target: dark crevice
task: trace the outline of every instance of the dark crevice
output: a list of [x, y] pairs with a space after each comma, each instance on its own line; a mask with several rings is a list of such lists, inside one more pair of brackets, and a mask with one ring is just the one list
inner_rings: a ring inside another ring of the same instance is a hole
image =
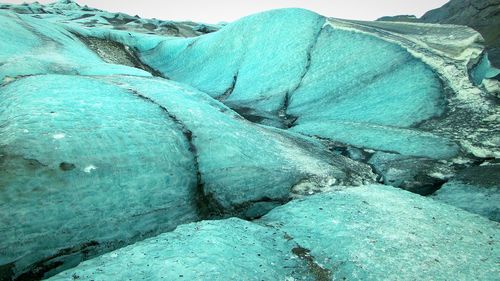
[[[376, 181], [382, 184], [394, 186], [423, 196], [427, 196], [433, 194], [449, 181], [449, 179], [441, 179], [430, 176], [425, 171], [414, 176], [413, 180], [422, 184], [414, 186], [414, 182], [406, 182], [404, 181], [399, 185], [386, 179], [384, 175], [384, 171], [378, 168], [373, 164], [369, 162], [374, 153], [367, 152], [364, 148], [342, 143], [336, 142], [330, 139], [317, 136], [313, 136], [323, 142], [328, 149], [330, 151], [334, 153], [339, 154], [350, 159], [367, 165], [371, 168], [372, 173], [377, 176]], [[359, 149], [361, 158], [354, 157], [348, 152], [349, 148]], [[392, 151], [373, 149], [373, 151], [400, 155], [400, 153]], [[412, 156], [408, 156], [408, 159], [427, 159], [436, 162], [439, 160], [429, 159], [425, 157]], [[457, 171], [462, 170], [457, 168]]]
[[360, 149], [375, 150], [373, 151], [382, 152], [396, 154], [401, 155], [401, 153], [400, 152], [388, 150], [374, 149], [366, 147], [359, 147], [355, 146], [345, 143], [338, 142], [326, 137], [324, 137], [317, 135], [312, 135], [304, 134], [304, 135], [312, 137], [327, 143], [327, 147], [354, 147]]
[[17, 159], [22, 161], [28, 168], [35, 169], [40, 168], [44, 168], [50, 166], [47, 164], [43, 163], [37, 159], [31, 158], [26, 157], [18, 155], [5, 155], [0, 153], [0, 165], [4, 164]]
[[[249, 200], [241, 204], [233, 205], [230, 211], [226, 211], [225, 217], [232, 217], [234, 216], [246, 220], [250, 221], [258, 219], [265, 215], [270, 211], [276, 207], [283, 205], [289, 202], [292, 198], [279, 198], [277, 199], [264, 196], [260, 198], [252, 200]], [[257, 213], [250, 213], [249, 210], [252, 206], [259, 203], [266, 203], [270, 208], [263, 208]]]
[[61, 260], [57, 260], [57, 259], [65, 256], [69, 256], [73, 254], [81, 254], [86, 257], [95, 251], [101, 244], [96, 241], [91, 241], [72, 247], [66, 248], [58, 251], [54, 254], [43, 259], [32, 265], [29, 270], [16, 277], [12, 279], [18, 281], [38, 280], [44, 278], [46, 273], [52, 270], [56, 269], [65, 263]]
[[229, 103], [224, 103], [230, 108], [237, 113], [246, 120], [247, 120], [253, 123], [260, 123], [264, 120], [267, 118], [263, 116], [257, 112], [252, 108], [239, 106], [235, 104]]
[[244, 219], [254, 219], [263, 215], [268, 212], [258, 214], [257, 216], [247, 216], [245, 212], [253, 205], [257, 203], [268, 203], [274, 206], [282, 205], [289, 202], [290, 198], [276, 199], [265, 197], [248, 201], [244, 203], [235, 205], [228, 209], [221, 205], [211, 193], [207, 193], [204, 187], [203, 177], [199, 165], [197, 149], [193, 142], [194, 137], [192, 131], [188, 129], [186, 125], [174, 115], [164, 106], [158, 103], [153, 99], [140, 93], [136, 90], [129, 88], [124, 88], [121, 84], [114, 82], [110, 82], [124, 89], [141, 99], [157, 106], [179, 127], [179, 129], [183, 134], [189, 146], [189, 150], [193, 155], [196, 174], [197, 179], [195, 200], [199, 219], [201, 220], [208, 219], [221, 219], [235, 216]]
[[160, 77], [169, 80], [170, 78], [157, 70], [144, 63], [139, 59], [138, 50], [129, 48], [125, 45], [121, 44], [126, 52], [131, 55], [131, 59], [136, 67], [140, 68], [148, 72], [152, 75], [156, 77]]
[[286, 92], [285, 95], [282, 107], [281, 108], [278, 112], [278, 116], [280, 119], [285, 128], [291, 128], [298, 118], [297, 116], [294, 116], [286, 113], [289, 105], [289, 92]]
[[239, 72], [236, 72], [234, 76], [231, 84], [229, 87], [221, 96], [217, 97], [217, 100], [224, 102], [232, 93], [233, 92], [237, 82]]
[[189, 49], [191, 48], [197, 43], [198, 39], [199, 38], [194, 38], [186, 47], [185, 49]]
[[[304, 68], [304, 70], [301, 75], [298, 82], [295, 87], [291, 90], [286, 92], [283, 99], [282, 105], [278, 112], [279, 117], [283, 120], [283, 124], [288, 128], [292, 128], [293, 124], [297, 119], [297, 117], [293, 116], [287, 114], [287, 111], [289, 104], [290, 99], [294, 92], [298, 90], [302, 85], [303, 81], [305, 77], [309, 71], [311, 65], [312, 59], [312, 53], [316, 46], [320, 36], [325, 26], [319, 28], [316, 33], [313, 41], [308, 48], [306, 52], [306, 62]], [[323, 18], [322, 22], [326, 21]]]
[[164, 106], [158, 103], [149, 97], [146, 96], [133, 89], [128, 88], [127, 90], [136, 96], [142, 99], [159, 107], [178, 127], [184, 136], [189, 146], [189, 151], [193, 154], [194, 160], [195, 170], [197, 174], [197, 191], [201, 186], [201, 190], [203, 190], [203, 184], [199, 167], [197, 149], [193, 142], [193, 135], [192, 131], [188, 129], [186, 125], [181, 121]]
[[[159, 107], [178, 127], [184, 136], [189, 146], [189, 151], [192, 153], [194, 162], [194, 168], [196, 172], [196, 176], [195, 201], [197, 208], [198, 215], [200, 219], [205, 219], [214, 215], [220, 213], [221, 207], [209, 195], [205, 194], [204, 185], [199, 165], [197, 149], [193, 141], [194, 137], [192, 131], [188, 129], [186, 125], [173, 114], [164, 106], [158, 103], [151, 98], [144, 95], [133, 89], [126, 88], [126, 90], [143, 100], [153, 104]], [[113, 83], [116, 85], [120, 86], [119, 84]]]

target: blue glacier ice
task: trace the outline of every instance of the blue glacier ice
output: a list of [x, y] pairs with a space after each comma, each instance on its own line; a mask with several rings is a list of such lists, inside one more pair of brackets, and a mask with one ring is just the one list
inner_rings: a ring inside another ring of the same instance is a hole
[[[333, 28], [322, 16], [300, 9], [282, 9], [249, 16], [223, 28], [218, 32], [188, 39], [166, 39], [153, 48], [140, 52], [141, 60], [171, 79], [188, 84], [211, 95], [239, 112], [246, 111], [261, 117], [264, 124], [276, 125], [270, 119], [288, 119], [285, 125], [290, 126], [296, 131], [362, 147], [397, 152], [407, 155], [430, 156], [441, 159], [455, 156], [458, 148], [451, 140], [415, 130], [403, 130], [427, 119], [439, 116], [443, 113], [445, 101], [441, 83], [435, 72], [400, 46], [366, 34]], [[387, 130], [391, 136], [397, 133], [402, 139], [409, 138], [414, 148], [404, 149], [407, 144], [393, 144], [385, 134]], [[346, 126], [346, 121], [356, 124]], [[121, 40], [126, 44], [135, 44]], [[369, 138], [362, 135], [369, 134]]]
[[83, 263], [75, 269], [71, 269], [49, 279], [53, 281], [74, 279], [99, 281], [112, 280], [260, 280], [315, 280], [313, 275], [308, 275], [306, 267], [290, 250], [294, 245], [293, 241], [289, 241], [283, 235], [276, 235], [275, 230], [242, 220], [232, 218], [226, 220], [208, 221], [180, 226], [173, 232], [163, 234], [137, 243]]
[[340, 191], [324, 193], [296, 200], [275, 209], [261, 219], [251, 222], [235, 219], [208, 221], [180, 226], [175, 231], [142, 241], [82, 263], [49, 279], [54, 280], [82, 279], [99, 281], [113, 279], [177, 280], [190, 279], [213, 280], [351, 280], [496, 280], [500, 272], [495, 263], [498, 256], [498, 224], [456, 208], [392, 187], [379, 185], [369, 185], [361, 187], [351, 187]]
[[392, 153], [382, 152], [379, 151], [373, 154], [369, 159], [367, 163], [371, 165], [374, 171], [381, 176], [381, 180], [384, 184], [402, 188], [409, 191], [423, 195], [428, 195], [433, 194], [436, 190], [440, 189], [445, 182], [455, 174], [455, 167], [444, 161], [435, 161], [435, 159], [429, 158], [415, 157]]
[[5, 171], [0, 180], [1, 235], [10, 238], [0, 241], [4, 254], [0, 264], [15, 276], [32, 271], [50, 275], [51, 268], [64, 269], [92, 256], [151, 235], [171, 230], [177, 225], [212, 216], [237, 215], [244, 217], [260, 217], [269, 210], [314, 187], [316, 192], [331, 185], [360, 184], [372, 181], [373, 176], [368, 166], [330, 152], [319, 142], [291, 132], [265, 127], [249, 122], [219, 102], [191, 87], [164, 79], [127, 76], [38, 75], [14, 80], [0, 88], [1, 108], [0, 170]]
[[196, 154], [198, 167], [205, 194], [214, 203], [223, 209], [244, 208], [251, 202], [266, 201], [280, 201], [287, 200], [291, 188], [304, 180], [320, 186], [331, 182], [337, 184], [361, 184], [370, 180], [371, 174], [368, 167], [343, 157], [339, 157], [327, 152], [323, 145], [310, 139], [284, 131], [263, 127], [247, 121], [223, 105], [203, 93], [180, 84], [164, 80], [154, 81], [138, 77], [105, 78], [123, 88], [130, 89], [164, 107], [190, 130], [193, 145]]
[[[0, 5], [0, 117], [0, 281], [53, 278], [57, 280], [187, 279], [234, 279], [327, 280], [346, 279], [493, 280], [499, 274], [496, 265], [498, 224], [470, 212], [497, 220], [497, 186], [485, 181], [500, 152], [497, 99], [500, 88], [489, 68], [479, 34], [465, 27], [398, 23], [379, 23], [330, 19], [303, 9], [280, 9], [252, 15], [230, 24], [211, 25], [148, 19], [81, 6], [70, 0], [61, 0], [52, 4]], [[443, 186], [432, 200], [388, 186], [371, 185], [375, 180], [426, 195]]]
[[17, 14], [0, 10], [0, 22], [4, 39], [0, 43], [0, 82], [6, 77], [13, 77], [37, 74], [50, 74], [101, 75], [123, 74], [130, 75], [151, 76], [151, 74], [143, 70], [122, 65], [106, 63], [96, 54], [92, 51], [74, 35], [62, 27], [52, 23], [25, 15]]
[[422, 197], [390, 186], [369, 185], [361, 187], [351, 188], [333, 193], [325, 193], [294, 201], [273, 210], [259, 221], [260, 224], [276, 228], [276, 230], [284, 232], [309, 253], [319, 265], [331, 272], [331, 280], [355, 279], [364, 280], [497, 280], [500, 272], [494, 262], [500, 253], [498, 246], [499, 227], [497, 223], [444, 204], [438, 204], [431, 199]]
[[488, 79], [493, 78], [496, 76], [500, 75], [500, 69], [498, 69], [492, 66], [488, 58], [488, 54], [486, 53], [481, 59], [477, 65], [474, 68], [471, 73], [472, 78], [474, 82], [476, 85], [480, 85], [484, 79]]
[[120, 89], [91, 78], [63, 75], [42, 75], [17, 80], [0, 89], [0, 125], [0, 169], [2, 173], [0, 180], [0, 246], [1, 252], [0, 265], [16, 272], [25, 272], [31, 269], [55, 269], [59, 263], [68, 262], [64, 266], [76, 265], [81, 259], [151, 234], [172, 230], [177, 225], [198, 219], [196, 196], [197, 181], [194, 156], [189, 151], [189, 143], [174, 121], [165, 117], [161, 109]]

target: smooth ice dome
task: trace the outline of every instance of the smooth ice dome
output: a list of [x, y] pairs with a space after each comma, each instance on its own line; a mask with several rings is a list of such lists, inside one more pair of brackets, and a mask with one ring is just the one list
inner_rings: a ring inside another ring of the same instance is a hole
[[397, 279], [440, 280], [498, 280], [498, 179], [489, 174], [497, 172], [500, 141], [497, 70], [490, 64], [479, 33], [462, 26], [383, 22], [367, 22], [330, 19], [303, 9], [280, 9], [252, 15], [226, 25], [214, 25], [156, 20], [98, 10], [66, 0], [48, 4], [0, 5], [0, 116], [0, 280], [120, 280], [124, 279], [277, 280]]

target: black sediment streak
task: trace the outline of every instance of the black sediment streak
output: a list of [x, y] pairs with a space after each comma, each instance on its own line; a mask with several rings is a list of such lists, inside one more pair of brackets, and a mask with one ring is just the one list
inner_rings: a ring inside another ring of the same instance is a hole
[[211, 212], [212, 206], [214, 206], [214, 202], [205, 193], [204, 189], [204, 185], [200, 169], [199, 164], [197, 149], [193, 141], [193, 135], [192, 131], [188, 129], [186, 125], [173, 114], [164, 106], [158, 103], [149, 97], [146, 96], [133, 89], [127, 89], [129, 92], [145, 101], [153, 104], [159, 107], [178, 127], [184, 136], [189, 146], [189, 150], [193, 156], [197, 180], [196, 187], [196, 197], [195, 199], [197, 207], [198, 214], [201, 220], [208, 217]]
[[[278, 113], [280, 117], [284, 119], [284, 123], [289, 129], [293, 124], [293, 123], [297, 118], [292, 116], [288, 116], [287, 111], [289, 105], [289, 101], [292, 94], [302, 85], [303, 81], [309, 70], [311, 65], [312, 57], [312, 53], [316, 46], [320, 35], [324, 28], [325, 27], [320, 27], [316, 32], [313, 40], [309, 46], [306, 53], [306, 62], [302, 73], [297, 84], [291, 91], [286, 91], [282, 105], [282, 106]], [[322, 21], [323, 23], [327, 20], [323, 19]]]
[[73, 254], [81, 253], [84, 256], [93, 256], [91, 253], [101, 245], [96, 241], [90, 241], [85, 243], [68, 248], [61, 249], [56, 253], [43, 259], [32, 265], [30, 270], [23, 273], [17, 277], [12, 279], [17, 281], [32, 280], [38, 280], [43, 278], [46, 273], [52, 270], [56, 269], [64, 264], [63, 260], [58, 260], [59, 258], [72, 255]]
[[[309, 249], [304, 248], [296, 243], [296, 247], [292, 248], [292, 253], [296, 256], [300, 258], [301, 260], [305, 261], [310, 272], [314, 277], [316, 281], [327, 281], [332, 280], [332, 273], [330, 270], [323, 267], [316, 262], [314, 256], [311, 255]], [[293, 240], [293, 238], [285, 232], [285, 239], [289, 240]]]
[[317, 263], [312, 255], [310, 255], [310, 250], [304, 248], [299, 245], [298, 245], [292, 249], [292, 253], [301, 259], [305, 261], [309, 270], [315, 278], [316, 281], [327, 281], [332, 280], [332, 272], [329, 270], [324, 268]]
[[133, 49], [127, 49], [125, 45], [122, 44], [123, 48], [128, 55], [129, 53], [131, 61], [136, 65], [136, 67], [140, 68], [150, 73], [154, 76], [157, 77], [161, 77], [165, 79], [171, 79], [157, 70], [142, 62], [139, 58], [137, 50]]
[[17, 13], [16, 15], [17, 19], [17, 23], [23, 27], [30, 32], [34, 34], [40, 38], [45, 44], [53, 44], [58, 47], [62, 47], [62, 45], [61, 43], [56, 41], [42, 33], [37, 30], [31, 25], [24, 20], [20, 18], [20, 17]]
[[234, 90], [235, 86], [237, 82], [238, 77], [238, 73], [237, 71], [233, 77], [233, 80], [229, 88], [219, 97], [217, 99], [222, 102], [226, 100], [232, 93]]

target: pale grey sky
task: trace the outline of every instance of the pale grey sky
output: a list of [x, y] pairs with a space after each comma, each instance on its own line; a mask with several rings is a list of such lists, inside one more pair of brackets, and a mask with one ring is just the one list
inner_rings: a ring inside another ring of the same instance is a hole
[[[233, 21], [247, 15], [266, 10], [287, 7], [298, 7], [305, 8], [326, 16], [349, 19], [374, 20], [380, 17], [389, 15], [410, 14], [420, 16], [427, 11], [441, 6], [449, 0], [416, 0], [412, 1], [402, 0], [312, 0], [305, 1], [289, 0], [212, 0], [208, 1], [182, 0], [141, 0], [137, 1], [125, 0], [76, 0], [79, 4], [114, 12], [122, 12], [147, 18], [155, 18], [169, 20], [191, 20], [199, 22], [214, 23], [225, 21]], [[12, 0], [0, 0], [3, 3], [14, 3], [33, 2], [35, 1]], [[54, 1], [37, 0], [41, 3], [49, 3]]]

